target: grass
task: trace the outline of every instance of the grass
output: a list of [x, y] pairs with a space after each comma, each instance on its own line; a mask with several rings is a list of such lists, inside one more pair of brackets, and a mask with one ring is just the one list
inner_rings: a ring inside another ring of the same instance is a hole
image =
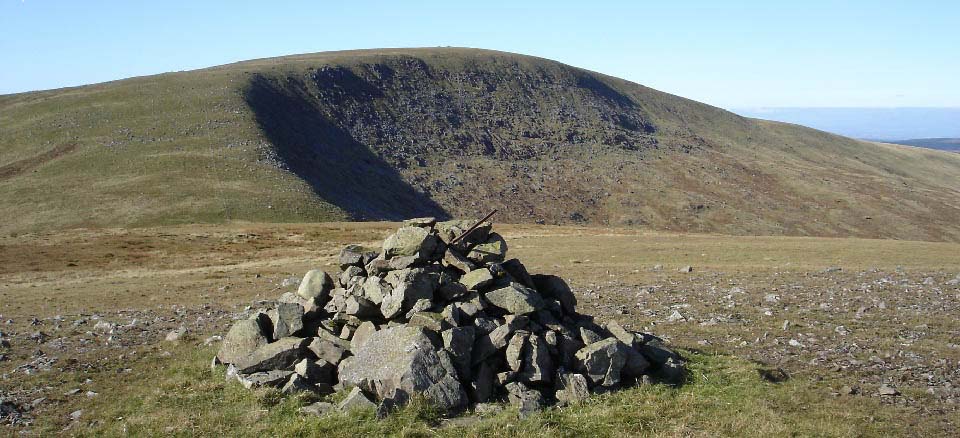
[[[207, 365], [214, 349], [183, 346], [169, 358], [157, 359], [147, 368], [152, 369], [102, 391], [99, 397], [84, 410], [82, 423], [69, 431], [76, 436], [334, 436], [447, 436], [451, 437], [600, 436], [885, 436], [905, 433], [898, 409], [868, 399], [832, 396], [827, 389], [802, 380], [775, 384], [760, 378], [757, 365], [737, 358], [688, 352], [691, 374], [690, 382], [678, 388], [659, 385], [643, 386], [598, 396], [578, 405], [549, 410], [522, 421], [509, 405], [503, 412], [485, 418], [465, 414], [468, 419], [445, 423], [436, 410], [422, 401], [413, 403], [383, 421], [377, 421], [371, 412], [335, 414], [319, 418], [299, 414], [297, 409], [313, 400], [296, 397], [280, 398], [274, 390], [247, 391], [235, 382], [224, 382], [222, 370], [211, 371]], [[57, 432], [62, 425], [44, 420], [35, 430], [41, 434]]]
[[[165, 74], [68, 89], [0, 96], [0, 209], [2, 234], [84, 227], [139, 227], [193, 223], [334, 221], [348, 218], [387, 219], [439, 209], [458, 216], [477, 216], [495, 207], [511, 222], [576, 223], [580, 218], [594, 224], [633, 226], [656, 230], [739, 234], [883, 237], [914, 240], [960, 240], [955, 218], [960, 216], [960, 155], [855, 141], [792, 125], [745, 119], [724, 111], [624, 81], [537, 58], [499, 52], [464, 49], [395, 49], [371, 51], [333, 52], [257, 60], [194, 71]], [[310, 85], [311, 75], [323, 67], [341, 67], [357, 80]], [[370, 98], [362, 93], [320, 98], [335, 83], [347, 90], [370, 85], [382, 95]], [[250, 98], [252, 89], [277, 89], [260, 100]], [[51, 151], [75, 144], [77, 148], [51, 159]]]

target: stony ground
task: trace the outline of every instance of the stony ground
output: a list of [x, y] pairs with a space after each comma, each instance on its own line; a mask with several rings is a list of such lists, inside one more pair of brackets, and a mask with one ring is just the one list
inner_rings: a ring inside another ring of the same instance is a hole
[[[804, 379], [829, 388], [826, 397], [877, 400], [897, 413], [904, 425], [948, 436], [960, 423], [960, 245], [950, 244], [847, 239], [769, 238], [647, 234], [626, 230], [516, 226], [501, 226], [513, 256], [523, 259], [531, 271], [557, 274], [569, 279], [581, 301], [580, 310], [604, 320], [614, 318], [630, 328], [650, 330], [689, 350], [738, 356], [763, 364], [765, 377], [773, 381]], [[85, 406], [124, 391], [124, 382], [147, 369], [178, 359], [177, 351], [216, 341], [233, 319], [283, 292], [294, 289], [300, 273], [317, 266], [335, 273], [334, 256], [343, 243], [373, 243], [388, 234], [393, 224], [330, 224], [322, 225], [260, 225], [192, 226], [129, 230], [79, 231], [0, 237], [0, 416], [4, 433], [38, 434], [54, 430], [71, 433], [105, 420], [84, 414]]]

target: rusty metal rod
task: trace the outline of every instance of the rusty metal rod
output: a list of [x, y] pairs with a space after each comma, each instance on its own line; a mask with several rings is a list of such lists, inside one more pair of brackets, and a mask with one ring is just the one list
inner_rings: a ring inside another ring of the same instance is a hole
[[495, 209], [492, 211], [483, 218], [460, 235], [449, 242], [449, 245], [452, 245], [458, 242], [465, 237], [471, 233], [496, 213], [499, 210]]

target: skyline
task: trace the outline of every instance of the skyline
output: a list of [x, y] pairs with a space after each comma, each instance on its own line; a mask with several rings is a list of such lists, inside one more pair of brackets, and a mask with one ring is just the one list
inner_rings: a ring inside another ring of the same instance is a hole
[[699, 0], [670, 5], [647, 2], [602, 2], [602, 6], [590, 7], [573, 3], [528, 2], [520, 6], [503, 2], [476, 6], [428, 1], [406, 6], [376, 0], [346, 5], [294, 1], [260, 7], [256, 2], [168, 2], [161, 5], [130, 4], [113, 0], [93, 4], [56, 1], [6, 0], [0, 3], [0, 47], [7, 68], [0, 69], [0, 94], [65, 87], [182, 70], [191, 70], [251, 59], [324, 51], [390, 47], [425, 47], [448, 46], [486, 48], [543, 57], [636, 82], [649, 87], [724, 108], [791, 107], [960, 107], [960, 59], [950, 55], [960, 44], [960, 34], [950, 31], [951, 18], [960, 15], [960, 5], [942, 5], [935, 2], [850, 2], [840, 6], [821, 1], [786, 6], [748, 0], [719, 5]]

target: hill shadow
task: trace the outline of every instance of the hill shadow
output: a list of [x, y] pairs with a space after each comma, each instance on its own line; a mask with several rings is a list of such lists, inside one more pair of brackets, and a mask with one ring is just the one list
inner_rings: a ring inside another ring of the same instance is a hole
[[450, 216], [439, 204], [404, 181], [394, 168], [352, 137], [350, 133], [338, 126], [320, 111], [311, 97], [304, 83], [290, 78], [277, 82], [260, 75], [254, 75], [245, 91], [244, 99], [252, 110], [258, 125], [288, 169], [308, 183], [319, 197], [349, 213], [355, 220], [398, 220], [419, 216], [433, 216], [446, 219]]

